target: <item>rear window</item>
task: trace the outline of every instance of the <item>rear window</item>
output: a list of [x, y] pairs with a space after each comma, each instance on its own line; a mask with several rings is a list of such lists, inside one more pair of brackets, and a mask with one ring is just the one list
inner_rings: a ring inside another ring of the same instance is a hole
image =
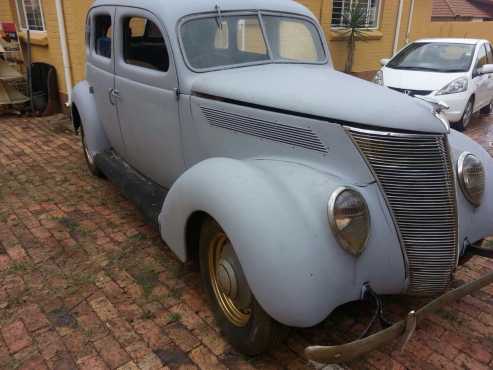
[[95, 35], [94, 46], [96, 54], [106, 58], [111, 58], [112, 54], [112, 19], [110, 15], [96, 15], [94, 18]]

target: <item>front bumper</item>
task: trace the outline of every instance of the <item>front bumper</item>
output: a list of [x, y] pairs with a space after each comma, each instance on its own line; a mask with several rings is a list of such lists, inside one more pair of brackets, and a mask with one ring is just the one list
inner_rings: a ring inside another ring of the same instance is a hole
[[465, 284], [437, 298], [418, 310], [409, 313], [407, 318], [383, 330], [365, 338], [341, 345], [333, 346], [310, 346], [305, 349], [305, 356], [310, 360], [320, 363], [331, 364], [348, 362], [367, 354], [385, 345], [399, 341], [400, 349], [403, 349], [414, 333], [417, 323], [422, 320], [425, 316], [470, 294], [475, 292], [493, 283], [493, 271], [479, 279], [467, 284]]

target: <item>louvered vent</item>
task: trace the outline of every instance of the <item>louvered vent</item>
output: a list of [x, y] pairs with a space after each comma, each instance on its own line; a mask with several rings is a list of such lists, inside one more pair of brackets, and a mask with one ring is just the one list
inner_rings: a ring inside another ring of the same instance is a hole
[[316, 134], [310, 129], [281, 124], [221, 111], [205, 107], [200, 107], [207, 120], [210, 125], [253, 136], [265, 139], [324, 153], [329, 153], [326, 147], [320, 140]]
[[456, 266], [458, 248], [456, 196], [453, 169], [450, 157], [446, 135], [408, 134], [393, 134], [349, 128], [354, 141], [365, 156], [383, 189], [397, 225], [407, 256], [410, 282], [409, 293], [415, 295], [433, 295], [443, 292], [449, 285], [453, 271]]

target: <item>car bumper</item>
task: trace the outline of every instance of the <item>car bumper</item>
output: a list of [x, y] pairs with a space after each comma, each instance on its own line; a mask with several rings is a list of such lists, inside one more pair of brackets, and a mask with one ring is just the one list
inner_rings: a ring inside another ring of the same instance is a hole
[[469, 92], [463, 92], [461, 93], [452, 94], [446, 95], [440, 95], [438, 96], [433, 94], [429, 96], [431, 98], [437, 101], [447, 104], [450, 108], [443, 113], [450, 122], [457, 122], [461, 120], [466, 106], [469, 100]]
[[[369, 353], [383, 346], [397, 342], [401, 351], [406, 345], [413, 335], [415, 331], [417, 323], [423, 319], [427, 315], [483, 288], [493, 283], [493, 271], [479, 279], [463, 285], [435, 299], [417, 311], [411, 311], [406, 318], [381, 331], [362, 339], [336, 346], [310, 346], [305, 349], [305, 355], [309, 360], [326, 364], [344, 363], [353, 360]], [[475, 253], [491, 258], [492, 252], [490, 249], [483, 249], [479, 246]]]

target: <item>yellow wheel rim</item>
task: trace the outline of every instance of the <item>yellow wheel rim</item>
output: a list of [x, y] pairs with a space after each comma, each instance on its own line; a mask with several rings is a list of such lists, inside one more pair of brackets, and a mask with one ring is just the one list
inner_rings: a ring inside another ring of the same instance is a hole
[[230, 248], [229, 240], [224, 233], [219, 233], [209, 244], [208, 262], [210, 281], [219, 306], [230, 323], [238, 327], [242, 327], [246, 326], [251, 316], [251, 309], [240, 309], [233, 300], [226, 294], [222, 288], [218, 278], [218, 266], [224, 251], [226, 248]]

